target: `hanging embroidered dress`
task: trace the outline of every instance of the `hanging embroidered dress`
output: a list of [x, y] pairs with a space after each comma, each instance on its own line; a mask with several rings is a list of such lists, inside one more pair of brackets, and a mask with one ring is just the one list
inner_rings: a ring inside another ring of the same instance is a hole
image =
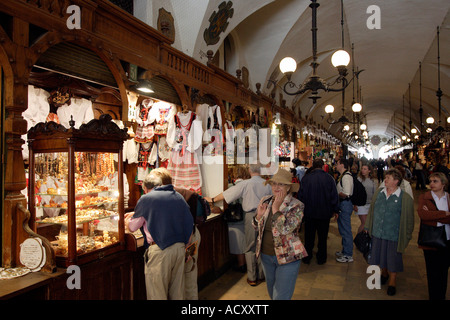
[[153, 120], [151, 118], [149, 114], [153, 104], [153, 100], [149, 99], [145, 99], [141, 104], [138, 116], [136, 117], [136, 121], [138, 125], [136, 131], [135, 137], [135, 141], [139, 143], [147, 143], [152, 141], [154, 134], [154, 129], [152, 124]]
[[168, 128], [168, 124], [176, 112], [176, 107], [173, 105], [163, 101], [161, 101], [154, 104], [150, 112], [149, 116], [151, 120], [150, 120], [154, 125], [154, 134], [159, 136], [166, 135]]
[[196, 114], [190, 111], [186, 113], [177, 113], [169, 123], [167, 135], [167, 143], [169, 147], [173, 149], [170, 155], [167, 169], [171, 174], [174, 186], [191, 190], [201, 194], [202, 181], [199, 163], [199, 158], [196, 151], [201, 152], [202, 132], [202, 124], [200, 120], [196, 119]]

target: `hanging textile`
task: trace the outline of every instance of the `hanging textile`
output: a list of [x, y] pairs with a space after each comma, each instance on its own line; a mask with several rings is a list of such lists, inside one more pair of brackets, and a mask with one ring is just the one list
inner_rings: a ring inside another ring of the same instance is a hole
[[176, 107], [166, 102], [161, 101], [154, 104], [151, 111], [150, 116], [151, 122], [155, 123], [154, 131], [155, 135], [166, 135], [167, 133], [169, 120], [175, 115], [176, 111]]
[[202, 180], [200, 171], [199, 160], [196, 151], [201, 152], [202, 129], [200, 120], [196, 119], [196, 114], [189, 110], [187, 113], [178, 112], [173, 119], [169, 123], [167, 135], [167, 145], [172, 148], [167, 168], [171, 174], [174, 186], [191, 190], [201, 193]]
[[139, 143], [143, 143], [152, 142], [154, 134], [154, 129], [151, 123], [153, 122], [149, 114], [151, 109], [153, 105], [153, 99], [146, 99], [142, 101], [140, 108], [138, 116], [136, 117], [136, 121], [138, 125], [136, 131], [135, 137], [135, 141]]

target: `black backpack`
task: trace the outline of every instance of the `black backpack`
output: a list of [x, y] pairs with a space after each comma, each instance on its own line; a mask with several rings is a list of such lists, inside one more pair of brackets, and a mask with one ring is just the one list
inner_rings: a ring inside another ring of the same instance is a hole
[[[357, 178], [357, 177], [348, 172], [344, 173], [352, 176], [353, 180], [353, 193], [350, 198], [352, 204], [358, 206], [362, 206], [366, 204], [367, 198], [367, 194], [364, 186]], [[342, 179], [340, 182], [342, 187]]]

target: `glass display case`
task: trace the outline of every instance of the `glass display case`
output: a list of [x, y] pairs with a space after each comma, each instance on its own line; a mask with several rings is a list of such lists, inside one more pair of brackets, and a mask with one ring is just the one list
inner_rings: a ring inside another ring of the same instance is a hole
[[127, 137], [127, 129], [121, 129], [106, 115], [74, 129], [74, 122], [69, 129], [53, 122], [39, 123], [28, 131], [28, 140], [30, 153], [29, 172], [29, 210], [31, 214], [30, 224], [35, 231], [49, 240], [55, 252], [57, 266], [64, 267], [74, 264], [78, 265], [101, 258], [106, 255], [125, 249], [124, 220], [124, 200], [122, 146]]

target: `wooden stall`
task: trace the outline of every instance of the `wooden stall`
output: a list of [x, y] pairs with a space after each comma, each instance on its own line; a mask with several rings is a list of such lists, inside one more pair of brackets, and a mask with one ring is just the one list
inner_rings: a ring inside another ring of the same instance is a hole
[[[151, 80], [157, 78], [170, 84], [172, 90], [161, 89], [159, 99], [176, 98], [176, 105], [194, 111], [198, 103], [195, 97], [210, 97], [221, 107], [222, 119], [236, 106], [242, 106], [248, 110], [262, 110], [268, 124], [273, 117], [274, 99], [245, 88], [241, 80], [214, 65], [212, 53], [208, 54], [209, 62], [205, 65], [193, 59], [172, 47], [172, 40], [107, 0], [38, 1], [16, 0], [2, 0], [0, 7], [0, 47], [2, 121], [3, 174], [2, 187], [2, 267], [20, 267], [20, 245], [28, 238], [36, 237], [28, 209], [27, 198], [21, 191], [28, 187], [22, 150], [25, 142], [22, 137], [27, 133], [27, 123], [22, 114], [29, 108], [28, 91], [30, 85], [49, 91], [69, 92], [80, 99], [85, 99], [92, 103], [95, 119], [106, 113], [128, 127], [136, 126], [128, 116], [128, 92], [135, 92], [136, 80]], [[81, 299], [145, 299], [145, 288], [143, 277], [143, 250], [139, 242], [125, 244], [128, 249], [102, 256], [81, 266], [83, 275], [82, 290], [68, 290], [65, 284], [69, 275], [63, 267], [56, 268], [50, 251], [50, 257], [40, 272], [30, 274], [9, 282], [0, 288], [0, 298]], [[199, 262], [199, 285], [203, 286], [216, 277], [228, 267], [230, 262], [226, 224], [220, 215], [213, 217], [199, 227], [202, 237]], [[125, 211], [132, 211], [139, 197], [139, 190], [132, 183], [135, 168], [125, 161], [123, 170], [130, 185], [130, 195]], [[66, 11], [69, 4], [79, 6], [83, 16], [80, 29], [69, 29], [66, 23], [69, 15]], [[287, 111], [282, 114], [294, 125], [300, 121]], [[224, 190], [227, 186], [227, 165], [223, 172]], [[137, 79], [132, 78], [133, 70], [137, 71]]]

